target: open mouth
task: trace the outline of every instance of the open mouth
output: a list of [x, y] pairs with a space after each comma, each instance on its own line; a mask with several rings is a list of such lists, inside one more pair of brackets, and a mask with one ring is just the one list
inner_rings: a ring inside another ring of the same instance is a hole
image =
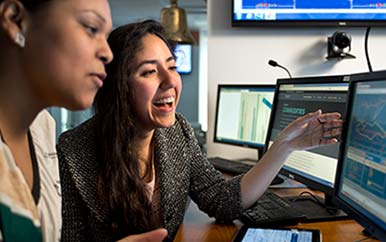
[[155, 101], [152, 103], [157, 107], [161, 108], [164, 107], [168, 107], [168, 108], [172, 107], [175, 100], [175, 97], [165, 97], [167, 98], [163, 98]]

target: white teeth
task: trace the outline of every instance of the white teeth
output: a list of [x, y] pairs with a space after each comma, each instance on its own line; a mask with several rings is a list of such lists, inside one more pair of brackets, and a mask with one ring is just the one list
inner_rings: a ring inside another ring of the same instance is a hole
[[170, 103], [174, 102], [175, 98], [173, 97], [168, 97], [166, 98], [165, 98], [155, 101], [154, 104], [161, 104]]

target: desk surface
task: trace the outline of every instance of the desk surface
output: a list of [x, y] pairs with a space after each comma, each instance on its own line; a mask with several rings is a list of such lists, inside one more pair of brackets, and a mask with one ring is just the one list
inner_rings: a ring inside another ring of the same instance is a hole
[[[197, 241], [204, 242], [230, 242], [239, 228], [235, 225], [230, 225], [216, 224], [214, 218], [210, 218], [204, 213], [200, 211], [195, 203], [191, 202], [191, 203], [186, 212], [183, 223], [180, 227], [174, 241], [177, 242], [193, 242]], [[292, 227], [303, 228], [315, 228], [321, 230], [323, 241], [328, 242], [343, 241], [354, 242], [365, 238], [367, 238], [360, 233], [363, 229], [360, 225], [353, 220], [343, 220], [339, 221], [324, 222], [312, 223], [301, 223]], [[298, 189], [280, 189], [277, 193], [281, 195], [291, 195], [298, 194], [300, 190]], [[370, 238], [364, 241], [368, 242], [378, 241]]]

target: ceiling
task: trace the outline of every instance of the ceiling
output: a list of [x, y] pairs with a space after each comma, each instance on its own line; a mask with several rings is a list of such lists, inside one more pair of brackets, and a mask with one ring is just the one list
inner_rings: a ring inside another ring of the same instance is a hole
[[[115, 27], [131, 22], [135, 21], [139, 19], [154, 19], [159, 20], [160, 16], [160, 12], [162, 8], [170, 6], [170, 0], [109, 0], [112, 12], [113, 24]], [[207, 29], [207, 17], [206, 0], [178, 0], [178, 7], [185, 9], [188, 19], [188, 24], [189, 28], [194, 29]]]

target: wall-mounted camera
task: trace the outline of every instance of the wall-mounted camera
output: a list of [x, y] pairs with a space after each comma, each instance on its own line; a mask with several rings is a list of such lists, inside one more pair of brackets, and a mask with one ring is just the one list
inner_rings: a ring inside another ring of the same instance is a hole
[[354, 55], [347, 53], [351, 51], [351, 37], [348, 33], [341, 31], [336, 31], [332, 36], [328, 37], [327, 59], [338, 58], [342, 59], [343, 58], [356, 58]]

